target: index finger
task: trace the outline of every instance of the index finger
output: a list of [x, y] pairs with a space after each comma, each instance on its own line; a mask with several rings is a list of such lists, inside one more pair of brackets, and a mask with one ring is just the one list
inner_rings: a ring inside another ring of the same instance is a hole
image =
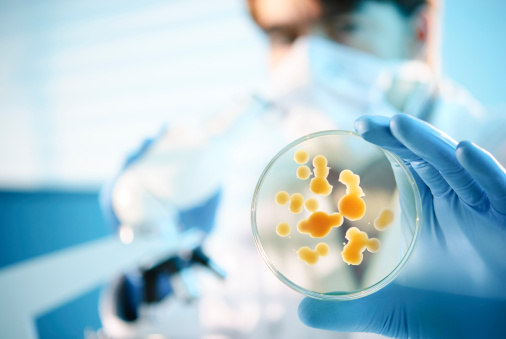
[[483, 200], [485, 195], [482, 189], [468, 172], [458, 161], [456, 155], [456, 142], [448, 136], [427, 123], [418, 119], [405, 114], [397, 114], [391, 119], [390, 126], [391, 131], [394, 136], [398, 140], [410, 150], [438, 170], [457, 195], [466, 203], [472, 206], [478, 206]]
[[472, 143], [468, 141], [464, 141], [458, 144], [456, 153], [458, 160], [462, 165], [474, 178], [483, 188], [487, 195], [491, 205], [500, 213], [506, 214], [506, 171], [491, 154]]

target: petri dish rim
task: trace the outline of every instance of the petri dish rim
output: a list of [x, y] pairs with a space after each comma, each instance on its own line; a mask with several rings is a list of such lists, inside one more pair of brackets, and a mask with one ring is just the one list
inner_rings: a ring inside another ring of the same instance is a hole
[[372, 146], [376, 147], [395, 161], [402, 170], [411, 185], [414, 194], [416, 214], [415, 232], [405, 255], [393, 270], [381, 280], [374, 284], [364, 289], [355, 291], [336, 294], [315, 292], [302, 287], [294, 283], [283, 275], [271, 262], [266, 254], [260, 241], [256, 221], [256, 211], [258, 198], [260, 190], [265, 179], [270, 170], [282, 156], [299, 144], [305, 141], [319, 137], [336, 135], [353, 137], [358, 138], [366, 142], [358, 133], [352, 131], [342, 130], [327, 130], [306, 135], [291, 142], [275, 155], [263, 171], [257, 183], [253, 197], [251, 211], [251, 223], [255, 244], [262, 258], [274, 275], [286, 285], [296, 291], [302, 294], [315, 299], [341, 301], [357, 299], [371, 294], [383, 288], [396, 278], [405, 266], [411, 257], [416, 247], [421, 232], [422, 212], [422, 206], [419, 191], [414, 178], [409, 170], [404, 163], [399, 157], [384, 149], [371, 143]]

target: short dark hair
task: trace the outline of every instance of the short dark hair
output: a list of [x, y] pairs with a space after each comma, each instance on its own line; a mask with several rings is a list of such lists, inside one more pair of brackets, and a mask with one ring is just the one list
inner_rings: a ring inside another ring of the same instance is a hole
[[429, 4], [432, 0], [317, 0], [321, 3], [322, 7], [323, 16], [327, 17], [335, 15], [342, 14], [350, 13], [356, 10], [365, 2], [370, 1], [384, 3], [390, 3], [396, 6], [399, 10], [404, 16], [409, 17], [413, 15], [416, 11], [424, 5]]

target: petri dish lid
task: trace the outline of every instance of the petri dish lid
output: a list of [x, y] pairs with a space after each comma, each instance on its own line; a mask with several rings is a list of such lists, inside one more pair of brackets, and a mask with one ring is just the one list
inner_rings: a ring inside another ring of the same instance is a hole
[[[368, 295], [384, 287], [399, 274], [410, 258], [415, 248], [420, 234], [421, 218], [421, 200], [415, 180], [401, 159], [387, 151], [366, 141], [355, 132], [335, 130], [310, 134], [294, 141], [281, 150], [269, 163], [260, 177], [253, 196], [251, 215], [252, 229], [256, 245], [264, 261], [273, 273], [289, 287], [309, 297], [330, 300], [350, 300]], [[318, 210], [328, 214], [339, 213], [338, 202], [346, 193], [346, 186], [338, 180], [340, 173], [347, 169], [360, 176], [360, 186], [365, 194], [362, 198], [366, 206], [365, 216], [358, 220], [350, 220], [345, 217], [341, 226], [332, 228], [324, 238], [314, 238], [308, 234], [299, 232], [297, 225], [302, 220], [306, 220], [313, 214], [305, 209], [300, 213], [292, 213], [287, 205], [276, 204], [275, 195], [283, 190], [291, 195], [298, 192], [306, 199], [312, 198], [318, 200]], [[360, 264], [351, 266], [343, 260], [342, 251], [347, 242], [346, 233], [351, 227], [356, 227], [370, 238], [377, 238], [381, 244], [379, 251], [372, 253], [366, 249]], [[310, 188], [310, 183], [314, 176], [312, 161], [316, 155], [326, 156], [329, 168], [327, 182], [334, 187], [328, 196], [314, 194]], [[313, 251], [321, 241], [329, 246], [328, 255], [318, 257], [316, 263], [310, 265], [299, 258], [298, 251], [304, 246]], [[393, 212], [393, 222], [386, 229], [379, 231], [374, 226], [374, 221], [384, 208]], [[308, 151], [309, 159], [306, 164], [298, 164], [293, 157], [298, 150]], [[297, 170], [302, 165], [311, 169], [311, 176], [305, 180], [297, 178]], [[290, 230], [288, 235], [280, 236], [275, 230], [280, 223], [288, 223]]]

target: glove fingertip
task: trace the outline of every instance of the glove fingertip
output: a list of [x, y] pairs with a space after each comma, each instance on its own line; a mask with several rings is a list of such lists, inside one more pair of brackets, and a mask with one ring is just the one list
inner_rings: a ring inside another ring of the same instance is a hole
[[317, 317], [318, 312], [315, 312], [313, 305], [313, 299], [309, 298], [304, 298], [299, 305], [298, 310], [298, 316], [302, 323], [310, 327], [316, 327], [315, 322], [316, 324], [318, 315]]
[[459, 162], [465, 167], [469, 164], [470, 158], [470, 152], [474, 145], [473, 146], [472, 142], [465, 140], [467, 141], [461, 141], [457, 146], [456, 151], [456, 155]]
[[472, 172], [476, 172], [476, 169], [483, 170], [487, 168], [493, 168], [495, 167], [500, 168], [504, 173], [504, 169], [500, 163], [495, 159], [493, 155], [486, 150], [480, 147], [474, 143], [470, 141], [465, 140], [458, 143], [456, 150], [456, 155], [458, 160], [461, 165]]
[[491, 205], [501, 213], [506, 214], [506, 196], [504, 192], [506, 192], [506, 169], [495, 159], [493, 155], [470, 141], [461, 141], [458, 145], [456, 151], [456, 156], [460, 164], [471, 174], [474, 179], [483, 189], [487, 195]]
[[370, 121], [370, 117], [369, 115], [365, 115], [355, 120], [354, 127], [357, 132], [357, 133], [362, 134], [366, 131], [368, 130], [368, 128]]
[[367, 135], [387, 126], [388, 126], [389, 118], [384, 116], [378, 116], [364, 115], [356, 120], [354, 125], [355, 129], [362, 137], [366, 138], [366, 134]]
[[486, 158], [485, 156], [488, 152], [478, 146], [472, 142], [467, 140], [459, 142], [456, 149], [456, 154], [457, 158], [462, 165], [466, 166], [477, 160], [482, 160]]
[[298, 312], [299, 320], [307, 326], [320, 329], [336, 331], [342, 331], [346, 325], [350, 323], [348, 317], [342, 317], [343, 309], [346, 310], [346, 305], [335, 301], [331, 301], [319, 300], [311, 298], [305, 298], [299, 305]]
[[398, 143], [392, 136], [389, 129], [389, 123], [390, 119], [388, 117], [376, 115], [377, 116], [364, 116], [359, 119], [355, 122], [355, 127], [357, 131], [362, 137], [365, 140], [376, 145], [384, 147], [393, 146], [397, 146]]
[[356, 300], [343, 302], [333, 301], [319, 300], [311, 298], [306, 298], [299, 304], [298, 313], [299, 319], [307, 326], [315, 328], [340, 332], [362, 331], [364, 326], [367, 322], [362, 321], [363, 317], [369, 314], [364, 307], [364, 302], [367, 304], [366, 300]]
[[409, 134], [412, 127], [412, 118], [411, 118], [406, 114], [400, 113], [393, 116], [390, 121], [390, 129], [392, 134], [399, 140], [403, 140], [403, 137], [405, 134]]

